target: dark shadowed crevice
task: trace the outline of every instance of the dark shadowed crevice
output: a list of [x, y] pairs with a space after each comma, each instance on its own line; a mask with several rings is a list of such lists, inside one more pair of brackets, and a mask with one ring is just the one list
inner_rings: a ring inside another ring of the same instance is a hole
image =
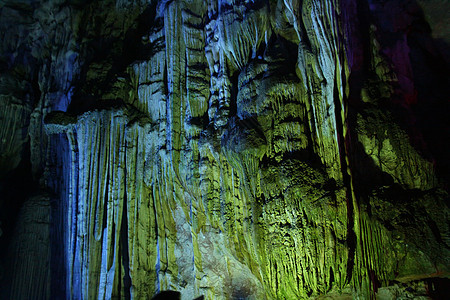
[[426, 284], [427, 282], [429, 296], [434, 300], [442, 300], [447, 299], [450, 294], [450, 279], [448, 278], [431, 278], [426, 280]]
[[[76, 82], [74, 95], [67, 111], [74, 114], [80, 114], [86, 111], [94, 110], [99, 105], [98, 101], [102, 99], [102, 95], [107, 94], [112, 88], [118, 77], [127, 78], [126, 69], [133, 62], [147, 60], [157, 51], [162, 47], [160, 40], [156, 40], [152, 43], [144, 43], [141, 37], [147, 34], [159, 24], [155, 23], [156, 9], [157, 2], [155, 1], [144, 9], [142, 13], [136, 18], [134, 25], [130, 28], [120, 38], [114, 38], [106, 36], [99, 36], [89, 41], [86, 46], [88, 50], [86, 56], [84, 65], [82, 66], [79, 78]], [[88, 72], [97, 72], [94, 80], [87, 81]], [[101, 64], [103, 69], [99, 72], [91, 67], [97, 64]]]
[[237, 112], [237, 104], [238, 86], [238, 80], [240, 72], [239, 70], [233, 73], [230, 77], [230, 85], [231, 83], [230, 96], [229, 119], [230, 119], [236, 116]]
[[450, 78], [449, 74], [450, 66], [450, 46], [442, 40], [432, 39], [430, 26], [426, 22], [422, 11], [420, 11], [411, 25], [411, 29], [407, 36], [407, 42], [410, 49], [409, 56], [411, 63], [413, 74], [414, 85], [417, 92], [417, 103], [411, 106], [417, 118], [417, 124], [422, 135], [417, 138], [419, 140], [423, 139], [428, 147], [426, 150], [431, 154], [435, 161], [436, 171], [437, 175], [441, 177], [444, 185], [449, 189], [450, 175], [450, 159], [448, 153], [450, 153], [450, 119], [447, 114], [450, 110], [450, 103], [449, 99], [450, 91]]
[[[120, 233], [122, 266], [124, 271], [123, 278], [123, 290], [125, 294], [123, 295], [124, 299], [128, 300], [132, 298], [130, 292], [132, 284], [130, 273], [130, 263], [128, 243], [129, 243], [128, 236], [128, 213], [127, 182], [127, 167], [125, 164], [124, 169], [124, 195], [123, 202], [122, 217]], [[126, 163], [126, 153], [124, 159]]]
[[342, 119], [342, 115], [341, 106], [339, 102], [339, 92], [336, 85], [334, 85], [334, 105], [336, 120], [337, 139], [340, 156], [339, 154], [343, 184], [346, 189], [347, 213], [347, 242], [348, 248], [347, 275], [346, 282], [351, 282], [355, 261], [355, 257], [358, 240], [357, 239], [357, 235], [354, 230], [355, 214], [359, 209], [354, 207], [354, 203], [358, 203], [353, 200], [354, 194], [352, 179], [351, 168], [350, 161], [346, 159], [350, 156], [351, 146], [350, 134], [348, 131], [346, 136], [344, 136], [344, 128], [348, 126], [345, 120]]
[[65, 134], [60, 134], [52, 140], [55, 150], [64, 155], [54, 156], [57, 174], [55, 180], [60, 181], [55, 183], [55, 188], [56, 194], [52, 194], [50, 199], [51, 207], [50, 230], [50, 252], [51, 250], [50, 259], [51, 282], [50, 284], [51, 290], [50, 295], [51, 299], [65, 299], [70, 292], [66, 290], [66, 284], [68, 276], [66, 266], [68, 250], [70, 242], [66, 239], [71, 228], [68, 228], [67, 218], [72, 216], [68, 216], [68, 208], [69, 202], [67, 198], [63, 196], [67, 191], [68, 185], [66, 180], [70, 180], [70, 175], [63, 172], [71, 173], [62, 166], [65, 164], [70, 164], [71, 158], [71, 153], [68, 139]]
[[29, 141], [26, 146], [20, 163], [15, 169], [7, 173], [4, 177], [0, 179], [0, 217], [2, 233], [0, 237], [0, 300], [9, 299], [12, 278], [14, 273], [14, 269], [11, 265], [10, 257], [8, 255], [12, 241], [16, 238], [13, 234], [17, 224], [19, 214], [24, 204], [38, 189], [38, 184], [34, 181], [31, 170]]

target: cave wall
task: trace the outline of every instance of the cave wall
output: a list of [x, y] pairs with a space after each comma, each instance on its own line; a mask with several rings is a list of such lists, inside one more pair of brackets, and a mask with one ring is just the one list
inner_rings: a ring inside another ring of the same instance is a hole
[[450, 238], [448, 188], [449, 120], [448, 50], [445, 29], [431, 17], [444, 7], [437, 1], [340, 1], [336, 0], [274, 1], [133, 1], [32, 0], [0, 2], [0, 32], [2, 37], [0, 64], [1, 148], [0, 167], [2, 250], [0, 291], [5, 299], [53, 298], [86, 299], [148, 299], [162, 290], [178, 290], [185, 300], [203, 295], [207, 299], [299, 299], [326, 295], [358, 298], [412, 296], [434, 296], [448, 282]]

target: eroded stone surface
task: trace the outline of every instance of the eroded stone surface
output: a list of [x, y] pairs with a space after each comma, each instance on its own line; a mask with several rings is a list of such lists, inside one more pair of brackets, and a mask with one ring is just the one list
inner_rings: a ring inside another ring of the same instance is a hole
[[[422, 18], [407, 1], [330, 1], [326, 0], [290, 1], [60, 1], [14, 3], [9, 1], [0, 2], [1, 26], [1, 57], [0, 94], [2, 98], [0, 179], [27, 159], [39, 190], [50, 189], [57, 200], [50, 225], [61, 230], [51, 238], [65, 246], [52, 262], [64, 265], [64, 277], [52, 280], [65, 288], [55, 296], [77, 299], [148, 299], [161, 290], [179, 290], [185, 300], [204, 295], [206, 299], [329, 299], [366, 298], [378, 292], [379, 299], [391, 299], [410, 293], [425, 297], [424, 287], [410, 281], [450, 275], [447, 175], [436, 171], [447, 163], [444, 144], [435, 141], [423, 123], [430, 115], [418, 111], [429, 95], [415, 76], [417, 65], [408, 53], [415, 50], [409, 28]], [[431, 96], [432, 109], [445, 107], [438, 96]], [[37, 273], [36, 291], [49, 292]], [[444, 84], [435, 84], [437, 94], [446, 92]], [[26, 291], [17, 279], [17, 296]], [[448, 133], [441, 116], [436, 122]], [[23, 274], [18, 267], [14, 279]]]

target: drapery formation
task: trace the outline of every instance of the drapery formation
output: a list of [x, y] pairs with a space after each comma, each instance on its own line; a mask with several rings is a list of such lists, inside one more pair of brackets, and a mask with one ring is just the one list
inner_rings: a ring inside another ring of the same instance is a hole
[[449, 265], [449, 230], [444, 177], [436, 174], [434, 164], [443, 162], [417, 145], [426, 143], [418, 125], [409, 130], [404, 125], [416, 117], [411, 97], [418, 97], [408, 86], [414, 85], [408, 45], [403, 42], [407, 32], [399, 29], [389, 46], [377, 37], [377, 19], [363, 20], [367, 15], [375, 15], [388, 8], [355, 1], [321, 0], [287, 1], [185, 1], [101, 1], [101, 10], [88, 1], [75, 1], [59, 8], [49, 2], [38, 11], [59, 11], [71, 21], [55, 16], [55, 21], [40, 26], [59, 29], [58, 48], [49, 47], [47, 55], [33, 53], [36, 61], [49, 61], [38, 70], [39, 100], [33, 105], [14, 106], [11, 95], [5, 114], [30, 116], [2, 120], [1, 137], [11, 140], [0, 165], [12, 169], [18, 163], [11, 159], [26, 140], [13, 127], [29, 125], [32, 170], [42, 176], [41, 185], [50, 189], [57, 204], [51, 220], [58, 229], [52, 237], [62, 243], [56, 259], [61, 263], [61, 293], [71, 299], [145, 299], [164, 289], [180, 290], [184, 300], [203, 295], [208, 299], [298, 299], [334, 293], [368, 297], [395, 280], [402, 282], [447, 274]]

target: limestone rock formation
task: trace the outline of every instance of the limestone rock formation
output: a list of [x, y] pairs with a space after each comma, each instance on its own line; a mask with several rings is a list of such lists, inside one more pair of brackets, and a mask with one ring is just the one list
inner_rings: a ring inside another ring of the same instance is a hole
[[449, 103], [449, 49], [436, 7], [450, 8], [438, 1], [392, 0], [283, 0], [101, 0], [0, 0], [0, 227], [0, 292], [2, 299], [150, 299], [161, 291], [172, 290], [181, 293], [181, 299], [258, 299], [355, 298], [440, 297], [449, 293], [450, 257], [449, 161], [450, 142]]

